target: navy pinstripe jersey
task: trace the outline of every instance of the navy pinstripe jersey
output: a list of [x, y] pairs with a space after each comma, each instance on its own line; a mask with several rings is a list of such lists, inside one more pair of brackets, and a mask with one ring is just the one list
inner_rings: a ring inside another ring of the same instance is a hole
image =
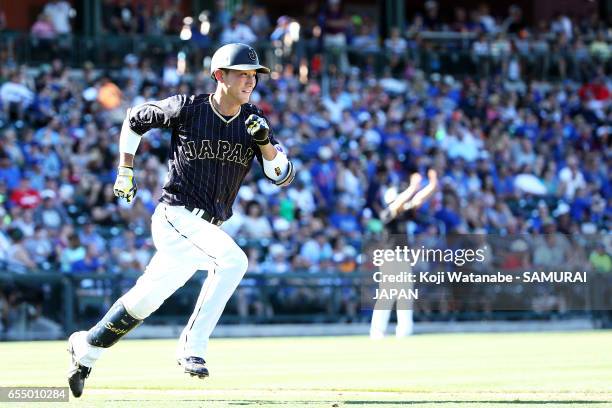
[[[195, 96], [176, 95], [160, 101], [148, 102], [131, 108], [128, 113], [129, 127], [140, 136], [152, 128], [171, 128], [172, 132], [168, 179], [164, 185], [160, 201], [172, 205], [181, 205], [204, 209], [217, 219], [226, 220], [232, 216], [232, 206], [242, 182], [250, 169], [254, 156], [262, 164], [261, 151], [246, 131], [245, 121], [252, 113], [263, 117], [262, 111], [253, 104], [242, 104], [239, 111], [234, 117], [224, 117], [212, 106], [210, 93]], [[273, 145], [278, 144], [270, 128], [270, 140]]]

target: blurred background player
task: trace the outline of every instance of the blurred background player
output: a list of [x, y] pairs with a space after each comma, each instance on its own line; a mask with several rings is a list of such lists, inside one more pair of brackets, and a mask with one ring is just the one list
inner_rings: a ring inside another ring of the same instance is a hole
[[[424, 188], [420, 189], [422, 178], [419, 173], [413, 173], [410, 177], [409, 185], [404, 191], [397, 195], [381, 213], [381, 219], [386, 225], [387, 235], [386, 240], [389, 245], [388, 249], [393, 249], [397, 246], [406, 246], [406, 233], [402, 233], [399, 224], [413, 217], [414, 211], [423, 205], [432, 195], [436, 190], [438, 184], [437, 173], [432, 168], [428, 172], [428, 183]], [[396, 304], [397, 323], [396, 328], [396, 337], [403, 337], [413, 334], [413, 301], [404, 298], [395, 299], [377, 299], [373, 311], [370, 329], [370, 338], [377, 339], [384, 337], [390, 317], [392, 307]], [[385, 262], [381, 267], [384, 276], [400, 272], [410, 272], [410, 265], [406, 262]], [[380, 288], [398, 288], [411, 289], [412, 283], [392, 284], [381, 283]]]

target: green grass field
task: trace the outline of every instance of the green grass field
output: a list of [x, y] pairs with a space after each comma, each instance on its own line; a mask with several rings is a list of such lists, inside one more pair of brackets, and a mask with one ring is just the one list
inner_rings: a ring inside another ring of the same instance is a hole
[[[389, 407], [407, 405], [434, 407], [533, 406], [612, 406], [612, 331], [593, 332], [490, 334], [419, 335], [404, 339], [389, 338], [376, 342], [364, 337], [217, 339], [211, 341], [208, 360], [211, 377], [202, 381], [183, 374], [174, 359], [175, 340], [125, 340], [110, 349], [93, 370], [81, 399], [71, 399], [70, 404], [88, 407], [223, 407], [227, 406], [322, 407]], [[65, 342], [0, 342], [0, 386], [64, 386], [68, 358]], [[38, 405], [10, 403], [10, 407]]]

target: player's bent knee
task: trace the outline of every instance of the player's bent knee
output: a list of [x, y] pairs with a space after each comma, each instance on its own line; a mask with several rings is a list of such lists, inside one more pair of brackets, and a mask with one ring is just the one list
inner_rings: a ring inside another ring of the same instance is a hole
[[98, 347], [107, 348], [112, 346], [122, 337], [130, 331], [142, 323], [142, 320], [136, 318], [131, 315], [127, 311], [123, 304], [117, 300], [102, 319], [92, 328], [87, 332], [87, 342], [92, 345]]
[[130, 290], [119, 299], [123, 304], [126, 310], [132, 316], [137, 319], [141, 320], [145, 319], [158, 309], [161, 305], [165, 301], [166, 297], [156, 296], [152, 293], [149, 293], [144, 296], [130, 296]]

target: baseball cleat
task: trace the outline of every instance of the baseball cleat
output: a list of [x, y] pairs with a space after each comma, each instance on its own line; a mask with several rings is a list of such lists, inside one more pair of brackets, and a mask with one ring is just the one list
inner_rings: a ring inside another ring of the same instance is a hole
[[177, 361], [179, 365], [184, 367], [184, 372], [189, 374], [193, 377], [196, 376], [202, 379], [209, 376], [209, 372], [206, 366], [206, 363], [204, 359], [199, 357], [189, 357], [181, 359]]
[[89, 375], [91, 371], [91, 368], [79, 364], [75, 356], [73, 344], [74, 338], [77, 333], [73, 333], [69, 339], [69, 344], [68, 351], [70, 354], [71, 361], [70, 362], [70, 366], [68, 372], [68, 381], [70, 389], [74, 397], [79, 398], [82, 394], [84, 387], [85, 380]]

